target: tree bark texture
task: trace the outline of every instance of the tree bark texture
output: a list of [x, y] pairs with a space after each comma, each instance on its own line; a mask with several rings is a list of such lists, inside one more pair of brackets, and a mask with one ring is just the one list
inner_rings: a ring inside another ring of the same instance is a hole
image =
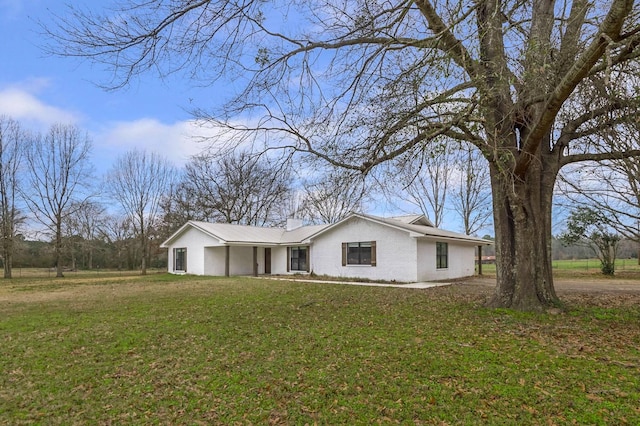
[[63, 270], [62, 257], [63, 259], [62, 252], [62, 246], [63, 248], [62, 239], [62, 220], [59, 216], [57, 219], [56, 226], [55, 241], [54, 245], [56, 264], [56, 277], [64, 277]]
[[539, 310], [559, 303], [554, 287], [551, 261], [552, 257], [550, 240], [552, 217], [552, 196], [557, 170], [553, 164], [544, 165], [538, 162], [535, 166], [530, 168], [523, 179], [499, 170], [492, 163], [491, 168], [494, 212], [497, 284], [493, 297], [487, 304], [492, 307], [504, 307], [522, 310]]
[[12, 277], [12, 266], [13, 258], [12, 251], [4, 251], [3, 260], [4, 274], [4, 278], [9, 279], [13, 278]]

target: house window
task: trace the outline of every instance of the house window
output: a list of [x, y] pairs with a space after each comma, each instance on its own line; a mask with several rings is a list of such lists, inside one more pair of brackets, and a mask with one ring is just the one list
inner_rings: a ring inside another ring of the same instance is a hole
[[342, 266], [353, 265], [363, 265], [376, 266], [376, 241], [367, 241], [365, 242], [358, 242], [342, 243]]
[[299, 247], [290, 247], [290, 270], [295, 271], [308, 271], [308, 247], [304, 246]]
[[436, 269], [443, 269], [448, 268], [448, 243], [436, 242]]
[[174, 271], [179, 271], [186, 272], [186, 255], [187, 249], [185, 248], [175, 248], [174, 251]]
[[371, 242], [357, 242], [355, 243], [347, 243], [347, 264], [352, 265], [371, 265]]

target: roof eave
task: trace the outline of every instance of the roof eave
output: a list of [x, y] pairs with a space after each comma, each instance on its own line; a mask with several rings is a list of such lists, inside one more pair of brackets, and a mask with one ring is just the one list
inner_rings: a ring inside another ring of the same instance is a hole
[[448, 236], [429, 234], [420, 235], [421, 238], [425, 238], [432, 239], [452, 241], [461, 242], [477, 245], [493, 245], [493, 242], [488, 240], [472, 238], [457, 237], [453, 236]]
[[190, 221], [189, 221], [184, 224], [170, 236], [161, 244], [160, 245], [161, 248], [168, 248], [172, 241], [174, 241], [179, 235], [183, 233], [186, 228], [191, 225]]
[[180, 235], [184, 233], [188, 227], [192, 227], [209, 236], [218, 240], [223, 244], [225, 243], [225, 240], [198, 225], [198, 223], [194, 221], [188, 221], [175, 232], [166, 240], [159, 246], [162, 248], [168, 248], [173, 241], [177, 239]]

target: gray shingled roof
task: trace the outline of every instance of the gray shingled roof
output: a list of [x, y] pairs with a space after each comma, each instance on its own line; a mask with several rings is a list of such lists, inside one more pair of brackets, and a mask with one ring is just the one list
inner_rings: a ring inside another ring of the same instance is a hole
[[174, 239], [184, 232], [189, 227], [193, 227], [219, 240], [223, 243], [246, 244], [274, 245], [287, 244], [295, 244], [304, 242], [312, 235], [317, 233], [329, 225], [323, 225], [305, 226], [289, 231], [283, 228], [250, 226], [224, 223], [214, 223], [198, 221], [189, 221], [162, 244], [167, 245]]
[[410, 231], [426, 237], [440, 237], [466, 241], [471, 242], [485, 244], [492, 244], [492, 242], [484, 239], [471, 236], [464, 234], [428, 226], [411, 224], [406, 224], [397, 220], [362, 214], [362, 216], [369, 218], [370, 220], [379, 221], [391, 225], [400, 226]]
[[386, 218], [360, 213], [354, 213], [346, 218], [334, 224], [328, 226], [313, 236], [314, 237], [347, 221], [354, 217], [359, 217], [364, 219], [394, 227], [411, 233], [416, 237], [436, 237], [473, 243], [478, 244], [489, 245], [493, 243], [487, 240], [451, 231], [444, 230], [430, 226], [410, 224], [396, 218]]
[[433, 226], [433, 224], [425, 215], [421, 214], [415, 214], [411, 215], [407, 215], [390, 217], [386, 219], [396, 220], [404, 223], [411, 224], [415, 224], [429, 226]]
[[415, 237], [436, 237], [461, 241], [478, 244], [491, 244], [492, 242], [463, 234], [414, 223], [424, 223], [423, 215], [416, 215], [391, 218], [385, 218], [359, 213], [353, 213], [346, 218], [334, 224], [328, 225], [321, 225], [303, 226], [289, 231], [283, 228], [265, 227], [220, 223], [213, 223], [198, 221], [189, 221], [163, 243], [161, 247], [167, 247], [171, 241], [178, 237], [191, 226], [219, 240], [224, 244], [271, 245], [287, 245], [307, 243], [309, 239], [314, 238], [331, 229], [340, 225], [354, 217], [372, 221], [409, 232]]

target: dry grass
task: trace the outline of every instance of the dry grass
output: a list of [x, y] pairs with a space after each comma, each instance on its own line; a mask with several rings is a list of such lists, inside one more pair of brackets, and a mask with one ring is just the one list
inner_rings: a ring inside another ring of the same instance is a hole
[[205, 278], [155, 275], [146, 277], [112, 277], [54, 280], [17, 280], [0, 285], [0, 369], [0, 424], [488, 424], [640, 424], [640, 292], [560, 290], [569, 307], [566, 313], [538, 315], [481, 308], [491, 291], [490, 280], [470, 280], [450, 286], [425, 290], [313, 284], [236, 278]]

